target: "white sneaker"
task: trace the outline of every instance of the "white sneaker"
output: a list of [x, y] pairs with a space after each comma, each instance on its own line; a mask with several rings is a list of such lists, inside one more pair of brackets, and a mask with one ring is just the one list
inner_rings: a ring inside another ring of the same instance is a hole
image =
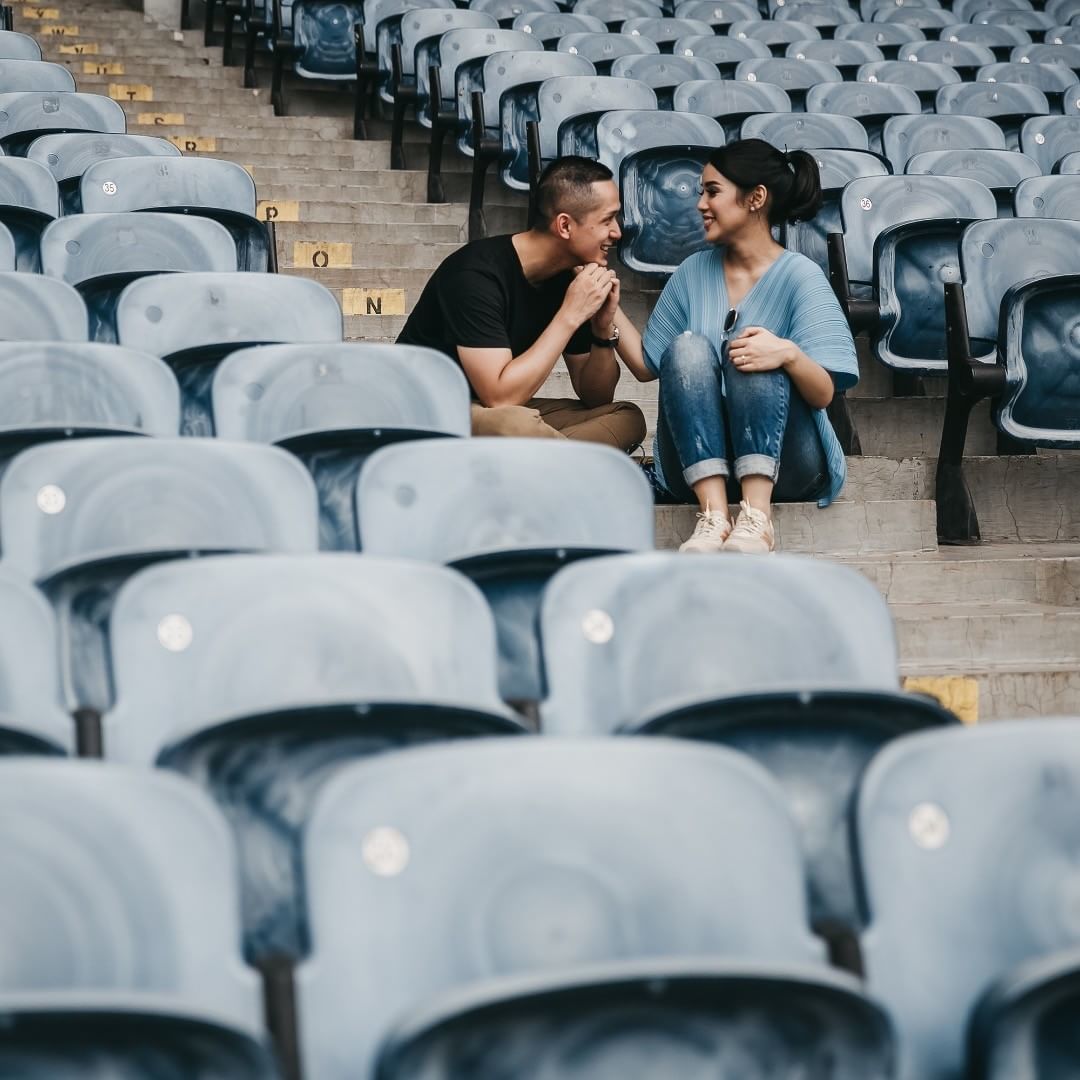
[[776, 547], [772, 523], [768, 515], [744, 501], [740, 503], [740, 511], [734, 527], [723, 546], [723, 550], [745, 553], [772, 553]]
[[680, 547], [680, 552], [717, 552], [722, 550], [733, 528], [730, 518], [718, 511], [707, 510], [697, 514], [697, 523], [694, 533]]

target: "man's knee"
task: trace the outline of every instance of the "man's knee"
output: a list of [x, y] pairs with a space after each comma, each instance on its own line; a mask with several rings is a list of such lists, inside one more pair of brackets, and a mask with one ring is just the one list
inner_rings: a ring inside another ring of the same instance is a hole
[[644, 414], [638, 405], [632, 402], [615, 402], [611, 416], [613, 427], [617, 434], [621, 449], [627, 452], [633, 451], [644, 443], [647, 432], [647, 426]]
[[537, 410], [526, 406], [505, 406], [489, 408], [474, 404], [471, 410], [471, 428], [473, 436], [486, 436], [560, 438], [564, 436], [544, 422]]

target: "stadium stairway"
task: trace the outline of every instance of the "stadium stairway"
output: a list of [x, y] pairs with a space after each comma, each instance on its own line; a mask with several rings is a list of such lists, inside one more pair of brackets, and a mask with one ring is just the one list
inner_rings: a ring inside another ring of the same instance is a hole
[[[996, 455], [993, 429], [976, 411], [968, 439], [968, 473], [985, 540], [979, 547], [938, 548], [935, 533], [934, 466], [943, 410], [942, 388], [929, 384], [925, 396], [894, 397], [888, 372], [863, 356], [862, 379], [850, 400], [864, 456], [849, 458], [849, 479], [841, 500], [824, 512], [809, 504], [779, 506], [776, 515], [779, 547], [838, 559], [861, 570], [882, 589], [896, 619], [902, 666], [911, 687], [936, 694], [966, 718], [1080, 713], [1080, 454]], [[451, 150], [444, 164], [448, 204], [426, 204], [426, 133], [410, 122], [405, 138], [409, 171], [389, 170], [389, 124], [373, 121], [368, 142], [351, 140], [350, 97], [345, 88], [290, 94], [291, 112], [306, 108], [319, 114], [273, 117], [266, 64], [260, 70], [261, 90], [243, 90], [241, 67], [222, 67], [222, 49], [202, 47], [202, 32], [159, 29], [120, 0], [52, 0], [48, 7], [15, 6], [15, 29], [38, 36], [45, 59], [69, 65], [81, 90], [106, 94], [123, 103], [131, 132], [167, 136], [186, 153], [230, 159], [246, 167], [256, 180], [262, 217], [276, 220], [281, 271], [317, 279], [335, 292], [345, 310], [347, 338], [392, 341], [434, 267], [464, 240], [470, 164]], [[486, 219], [492, 233], [524, 225], [524, 199], [489, 177]], [[673, 547], [693, 529], [695, 511], [688, 507], [657, 507], [657, 545]], [[625, 309], [642, 327], [658, 292], [658, 283], [628, 273], [624, 279]], [[653, 428], [657, 391], [625, 377], [619, 395], [640, 402]], [[568, 375], [557, 369], [542, 392], [557, 397], [568, 392]]]

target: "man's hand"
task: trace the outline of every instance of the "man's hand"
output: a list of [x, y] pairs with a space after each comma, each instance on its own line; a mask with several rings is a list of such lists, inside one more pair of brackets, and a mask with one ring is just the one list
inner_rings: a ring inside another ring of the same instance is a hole
[[785, 367], [795, 352], [791, 342], [785, 339], [781, 339], [765, 328], [756, 326], [747, 328], [728, 343], [728, 356], [731, 363], [737, 370], [750, 373], [770, 371]]
[[616, 313], [619, 307], [620, 300], [621, 284], [617, 277], [613, 277], [612, 288], [602, 306], [592, 318], [592, 331], [598, 337], [608, 339], [612, 336]]
[[617, 279], [614, 272], [595, 264], [588, 264], [580, 270], [566, 292], [561, 311], [576, 328], [594, 317], [607, 300]]

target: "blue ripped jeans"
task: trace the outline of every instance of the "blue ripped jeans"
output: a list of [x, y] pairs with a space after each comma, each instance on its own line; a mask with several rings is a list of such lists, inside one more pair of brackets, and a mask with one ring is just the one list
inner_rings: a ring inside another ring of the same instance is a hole
[[[736, 502], [739, 497], [738, 481], [751, 474], [775, 480], [774, 501], [814, 501], [826, 490], [829, 481], [827, 460], [811, 409], [782, 370], [744, 374], [719, 357], [711, 342], [701, 335], [683, 334], [673, 340], [662, 360], [655, 451], [666, 488], [676, 499], [696, 503], [692, 484], [712, 476], [728, 476], [729, 499]], [[734, 478], [728, 462], [734, 460]]]

